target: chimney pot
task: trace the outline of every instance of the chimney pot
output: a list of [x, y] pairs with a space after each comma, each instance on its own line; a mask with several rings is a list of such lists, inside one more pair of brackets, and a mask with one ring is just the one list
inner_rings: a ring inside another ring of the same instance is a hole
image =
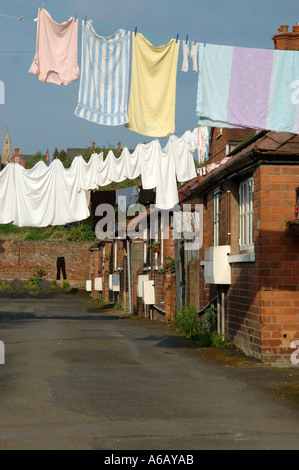
[[288, 32], [288, 27], [290, 26], [286, 25], [281, 25], [281, 32], [283, 33]]
[[294, 33], [298, 33], [299, 31], [299, 23], [298, 23], [294, 26], [293, 27], [293, 31]]

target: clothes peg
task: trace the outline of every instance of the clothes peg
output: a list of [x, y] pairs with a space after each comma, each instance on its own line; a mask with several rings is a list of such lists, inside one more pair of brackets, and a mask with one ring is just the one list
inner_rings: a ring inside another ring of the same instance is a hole
[[135, 27], [135, 37], [137, 33], [137, 27]]
[[177, 34], [176, 40], [176, 44], [178, 42], [179, 34]]
[[20, 22], [23, 18], [23, 16], [19, 18], [18, 21]]
[[84, 24], [86, 25], [87, 21], [87, 16], [85, 16]]
[[129, 27], [127, 25], [125, 33], [127, 36], [128, 32]]
[[188, 35], [186, 35], [186, 43], [188, 43]]
[[78, 13], [76, 13], [75, 18], [75, 23], [78, 17]]

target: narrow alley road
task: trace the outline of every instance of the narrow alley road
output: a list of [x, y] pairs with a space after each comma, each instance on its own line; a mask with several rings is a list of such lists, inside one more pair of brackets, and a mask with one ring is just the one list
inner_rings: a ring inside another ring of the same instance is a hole
[[0, 340], [5, 344], [5, 364], [0, 366], [0, 450], [45, 449], [145, 450], [250, 449], [299, 449], [299, 409], [272, 393], [277, 384], [292, 380], [299, 381], [299, 373], [297, 368], [275, 368], [251, 362], [246, 366], [225, 365], [205, 358], [199, 351], [194, 349], [171, 328], [156, 322], [121, 315], [115, 310], [99, 310], [94, 304], [75, 295], [65, 295], [60, 297], [36, 298], [0, 298]]

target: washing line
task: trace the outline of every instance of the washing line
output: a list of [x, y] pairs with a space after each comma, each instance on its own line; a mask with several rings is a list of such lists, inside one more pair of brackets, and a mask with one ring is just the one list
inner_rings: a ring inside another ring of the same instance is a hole
[[21, 21], [31, 22], [31, 20], [27, 20], [22, 17], [16, 17], [0, 13], [0, 16], [8, 19], [12, 19], [20, 21], [23, 20]]
[[[168, 38], [164, 36], [155, 35], [144, 33], [143, 34], [147, 37], [151, 37], [159, 39], [161, 39], [169, 41], [174, 38]], [[16, 3], [31, 7], [35, 9], [38, 9], [39, 7], [26, 2], [24, 2], [20, 0], [10, 0]], [[95, 22], [93, 21], [94, 25], [116, 30], [120, 29], [113, 26]], [[64, 17], [68, 19], [70, 18], [70, 15], [67, 15], [56, 11], [50, 10], [46, 10], [51, 14], [55, 14]], [[180, 34], [176, 34], [176, 38], [178, 39], [179, 35]], [[83, 19], [78, 18], [79, 21], [83, 21]], [[85, 17], [85, 22], [87, 19], [87, 17]], [[186, 36], [187, 40], [188, 36]], [[76, 15], [72, 16], [75, 17], [75, 16]], [[19, 18], [14, 18], [17, 19]]]

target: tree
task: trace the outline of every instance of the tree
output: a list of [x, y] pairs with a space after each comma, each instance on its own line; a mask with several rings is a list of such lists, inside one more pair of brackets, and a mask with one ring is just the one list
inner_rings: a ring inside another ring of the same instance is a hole
[[53, 154], [53, 159], [57, 158], [58, 156], [58, 152], [59, 154], [57, 147], [56, 147]]

